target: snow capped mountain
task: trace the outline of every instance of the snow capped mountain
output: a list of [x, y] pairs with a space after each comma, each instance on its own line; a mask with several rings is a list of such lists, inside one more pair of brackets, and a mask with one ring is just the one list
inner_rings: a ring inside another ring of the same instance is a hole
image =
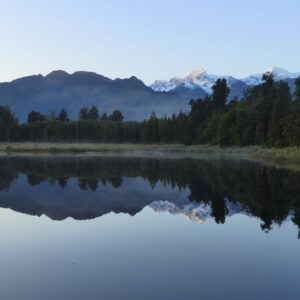
[[[183, 86], [192, 89], [196, 89], [194, 88], [201, 87], [206, 93], [211, 93], [211, 89], [214, 84], [219, 77], [220, 79], [220, 76], [209, 74], [202, 68], [189, 72], [184, 78], [175, 77], [169, 80], [170, 81], [164, 80], [158, 80], [153, 83], [150, 87], [156, 91], [170, 91], [174, 89], [179, 86]], [[227, 77], [229, 76], [224, 76]]]
[[176, 88], [176, 84], [171, 80], [170, 81], [164, 80], [156, 80], [150, 87], [154, 90], [160, 92], [167, 92], [175, 88]]
[[[270, 67], [264, 72], [267, 73], [273, 74], [275, 80], [277, 81], [281, 80], [294, 79], [300, 76], [300, 73], [296, 73], [290, 72], [282, 68], [276, 67]], [[254, 74], [241, 80], [248, 85], [257, 85], [262, 83], [262, 79], [263, 73], [257, 73], [259, 74]]]
[[178, 87], [186, 87], [184, 88], [194, 89], [199, 87], [200, 86], [188, 78], [182, 78], [174, 77], [175, 78], [171, 78], [169, 81], [165, 80], [158, 80], [156, 81], [150, 86], [153, 90], [161, 92], [167, 92], [172, 90]]
[[262, 80], [262, 74], [256, 73], [258, 74], [254, 74], [240, 80], [243, 82], [247, 85], [249, 86], [253, 86], [256, 85], [261, 84]]
[[211, 89], [214, 84], [218, 78], [218, 76], [210, 74], [209, 74], [202, 68], [198, 69], [200, 70], [195, 70], [190, 72], [185, 78], [185, 80], [186, 80], [203, 88], [207, 93], [211, 93], [212, 90]]
[[[241, 79], [235, 78], [232, 76], [224, 76], [211, 74], [207, 73], [205, 69], [201, 68], [189, 72], [184, 78], [174, 77], [169, 80], [157, 80], [150, 86], [153, 90], [161, 92], [175, 92], [179, 90], [186, 89], [193, 90], [195, 94], [200, 95], [197, 97], [202, 97], [206, 94], [211, 94], [212, 88], [218, 78], [225, 78], [231, 90], [231, 94], [229, 98], [236, 96], [241, 96], [243, 91], [248, 86], [258, 85], [262, 83], [262, 79], [263, 73], [253, 74], [245, 78]], [[273, 73], [275, 80], [284, 80], [293, 79], [299, 77], [300, 73], [294, 73], [278, 67], [270, 67], [265, 72]], [[180, 96], [184, 96], [182, 92]]]
[[281, 68], [275, 67], [271, 67], [273, 68], [268, 68], [267, 71], [268, 72], [274, 75], [276, 81], [277, 80], [294, 79], [300, 76], [300, 72], [295, 73], [287, 71], [287, 70]]

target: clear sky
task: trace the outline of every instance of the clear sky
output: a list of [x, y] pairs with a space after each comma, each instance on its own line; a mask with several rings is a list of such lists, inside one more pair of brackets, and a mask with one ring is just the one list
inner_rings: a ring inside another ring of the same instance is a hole
[[30, 74], [46, 74], [55, 69], [61, 69], [71, 72], [78, 70], [94, 71], [112, 78], [135, 75], [148, 84], [157, 79], [168, 79], [174, 76], [182, 76], [192, 69], [203, 67], [210, 73], [229, 74], [242, 78], [252, 73], [262, 72], [269, 66], [278, 66], [293, 71], [300, 71], [300, 0], [294, 0], [184, 0], [66, 0], [0, 0], [0, 81], [6, 81]]

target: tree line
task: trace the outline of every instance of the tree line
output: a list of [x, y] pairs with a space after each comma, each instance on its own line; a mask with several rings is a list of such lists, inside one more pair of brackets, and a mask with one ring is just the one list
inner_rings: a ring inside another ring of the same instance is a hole
[[159, 118], [154, 113], [146, 120], [140, 122], [134, 121], [125, 121], [121, 110], [114, 110], [110, 116], [104, 112], [101, 116], [97, 106], [83, 107], [79, 111], [77, 120], [70, 120], [67, 111], [63, 108], [58, 114], [52, 113], [48, 116], [36, 111], [29, 112], [26, 123], [20, 123], [15, 115], [8, 106], [0, 106], [0, 141], [21, 141], [78, 142], [82, 141], [99, 142], [107, 142], [156, 143], [211, 144], [217, 144], [223, 146], [236, 146], [259, 145], [282, 147], [287, 146], [300, 145], [300, 77], [295, 80], [295, 92], [292, 93], [287, 82], [283, 81], [275, 81], [272, 74], [268, 73], [263, 75], [261, 84], [249, 88], [245, 91], [241, 100], [235, 98], [228, 100], [230, 90], [225, 79], [218, 79], [212, 88], [212, 94], [204, 98], [190, 101], [190, 110], [187, 114], [182, 112]]

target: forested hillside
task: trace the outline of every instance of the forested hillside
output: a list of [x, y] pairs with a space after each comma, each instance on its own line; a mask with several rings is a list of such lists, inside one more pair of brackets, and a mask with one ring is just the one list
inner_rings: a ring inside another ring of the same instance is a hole
[[157, 143], [211, 144], [218, 144], [224, 146], [237, 146], [260, 145], [281, 147], [295, 145], [300, 145], [300, 78], [295, 80], [295, 92], [291, 93], [288, 83], [284, 81], [275, 81], [272, 74], [266, 72], [263, 76], [262, 83], [246, 90], [241, 101], [234, 99], [229, 102], [228, 97], [230, 90], [225, 79], [218, 79], [212, 88], [212, 94], [204, 98], [190, 101], [190, 112], [175, 114], [169, 117], [158, 118], [154, 113], [146, 120], [140, 122], [136, 121], [123, 121], [123, 114], [118, 108], [109, 115], [94, 106], [81, 108], [76, 121], [71, 121], [66, 110], [62, 109], [59, 114], [52, 113], [48, 116], [36, 111], [29, 112], [26, 123], [20, 123], [9, 107], [5, 106], [0, 106], [0, 141], [30, 141], [75, 142], [85, 141], [98, 142], [108, 142]]

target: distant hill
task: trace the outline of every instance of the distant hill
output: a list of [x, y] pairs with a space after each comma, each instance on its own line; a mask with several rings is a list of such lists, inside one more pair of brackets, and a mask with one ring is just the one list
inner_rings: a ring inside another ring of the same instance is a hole
[[101, 113], [105, 112], [110, 113], [115, 109], [120, 109], [123, 113], [126, 119], [137, 120], [141, 120], [148, 117], [154, 111], [160, 116], [188, 109], [188, 99], [184, 100], [177, 94], [173, 92], [157, 92], [147, 86], [140, 80], [135, 77], [124, 79], [117, 79], [113, 80], [95, 73], [89, 72], [76, 72], [72, 74], [62, 71], [55, 71], [45, 76], [39, 75], [29, 76], [5, 83], [0, 83], [0, 105], [9, 105], [17, 115], [21, 121], [25, 121], [29, 112], [35, 110], [48, 114], [52, 111], [58, 112], [61, 108], [65, 108], [68, 112], [71, 118], [76, 118], [79, 110], [82, 106], [87, 106], [96, 105], [99, 109]]

